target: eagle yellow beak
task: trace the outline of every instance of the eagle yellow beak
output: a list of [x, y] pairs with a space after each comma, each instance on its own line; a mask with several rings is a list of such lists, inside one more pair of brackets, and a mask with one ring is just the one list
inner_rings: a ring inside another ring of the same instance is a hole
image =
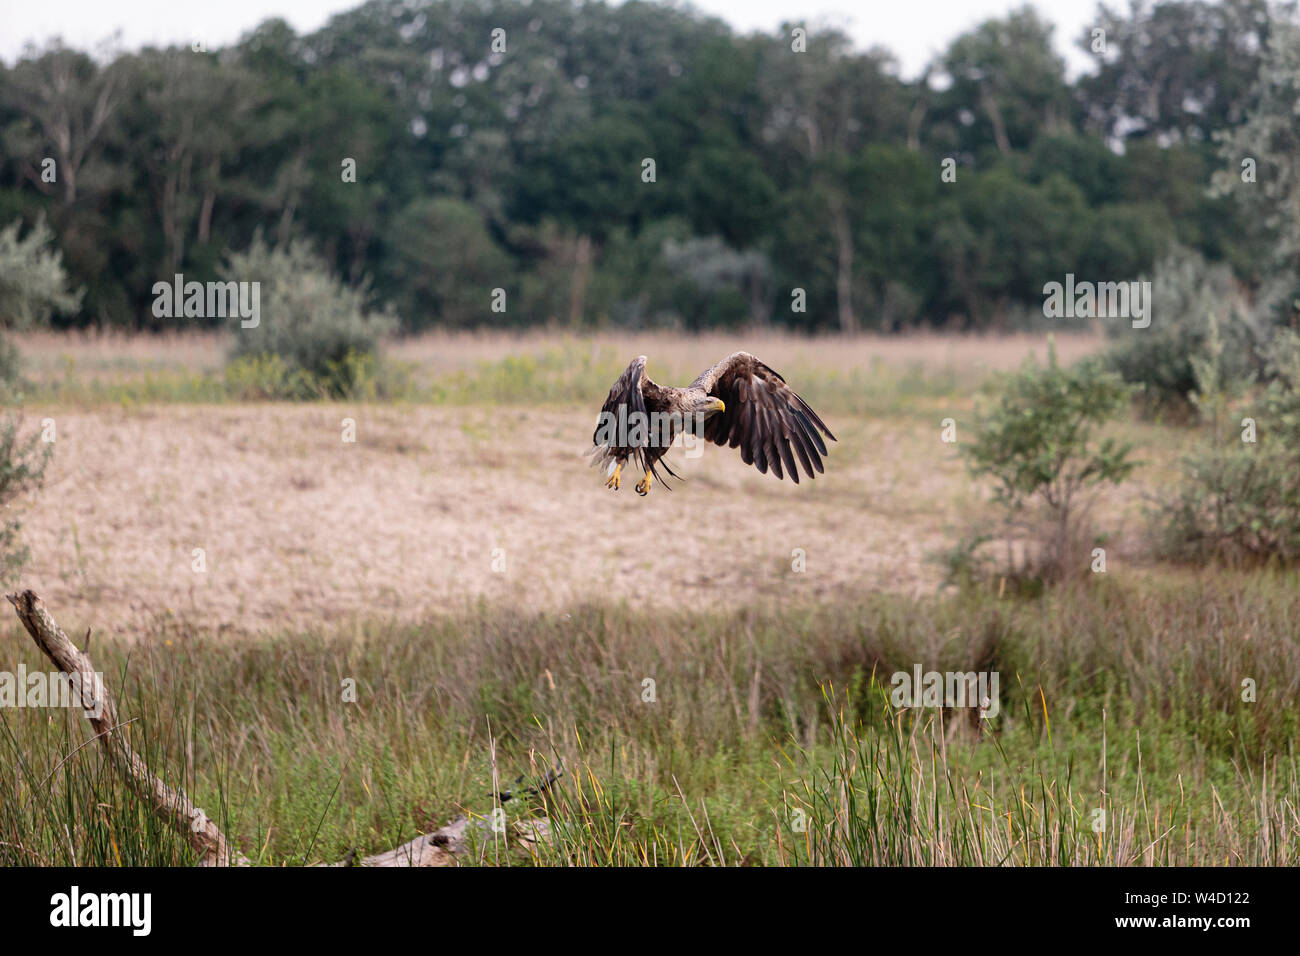
[[720, 399], [714, 398], [716, 410], [719, 412], [725, 412], [726, 408], [725, 403]]

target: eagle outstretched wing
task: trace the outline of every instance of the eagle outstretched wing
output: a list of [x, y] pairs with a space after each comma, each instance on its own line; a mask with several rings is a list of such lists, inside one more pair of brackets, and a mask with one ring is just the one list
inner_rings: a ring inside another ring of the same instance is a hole
[[814, 472], [825, 473], [821, 456], [827, 454], [827, 448], [818, 430], [834, 442], [835, 437], [812, 408], [788, 386], [781, 375], [749, 353], [737, 351], [700, 375], [693, 384], [725, 402], [725, 410], [709, 418], [704, 426], [704, 437], [713, 443], [740, 449], [743, 462], [756, 466], [762, 474], [770, 468], [779, 479], [783, 477], [783, 464], [796, 484], [801, 480], [795, 460], [796, 455], [810, 479], [815, 477]]

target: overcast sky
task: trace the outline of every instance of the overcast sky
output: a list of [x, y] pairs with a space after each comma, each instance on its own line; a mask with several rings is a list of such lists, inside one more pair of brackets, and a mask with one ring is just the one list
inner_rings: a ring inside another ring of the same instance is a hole
[[[131, 49], [147, 44], [190, 43], [200, 36], [212, 47], [228, 44], [269, 16], [281, 16], [300, 33], [316, 30], [333, 14], [359, 5], [358, 0], [222, 0], [218, 3], [193, 4], [185, 0], [0, 0], [0, 56], [11, 65], [28, 42], [40, 43], [59, 35], [70, 46], [90, 50], [120, 30], [121, 44]], [[773, 30], [783, 19], [823, 20], [844, 27], [861, 48], [881, 44], [896, 54], [907, 77], [915, 76], [927, 61], [957, 35], [988, 16], [1000, 15], [1023, 4], [1023, 0], [695, 0], [695, 7], [725, 20], [740, 31]], [[1095, 0], [1037, 0], [1034, 4], [1056, 27], [1056, 49], [1065, 56], [1074, 75], [1087, 61], [1073, 44], [1096, 7]]]

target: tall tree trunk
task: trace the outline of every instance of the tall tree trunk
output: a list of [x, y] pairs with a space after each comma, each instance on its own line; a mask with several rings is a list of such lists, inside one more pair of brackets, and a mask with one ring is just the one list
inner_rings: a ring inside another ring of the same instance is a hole
[[211, 189], [204, 193], [198, 225], [197, 239], [198, 243], [207, 243], [210, 233], [211, 220], [215, 201], [215, 194]]
[[358, 287], [363, 280], [366, 249], [373, 231], [368, 223], [351, 224], [348, 229], [350, 244], [349, 282], [352, 287]]
[[853, 258], [854, 254], [851, 227], [843, 197], [834, 193], [830, 205], [833, 231], [837, 247], [837, 279], [836, 284], [839, 324], [841, 332], [852, 333], [859, 329], [852, 303]]
[[585, 295], [589, 284], [592, 253], [592, 244], [589, 236], [581, 234], [576, 243], [574, 258], [574, 266], [570, 294], [569, 323], [571, 327], [580, 326], [585, 304]]
[[923, 121], [928, 108], [928, 105], [924, 99], [918, 99], [909, 114], [907, 137], [907, 148], [913, 152], [919, 152], [921, 147], [920, 140], [920, 134]]
[[71, 121], [67, 113], [63, 112], [56, 123], [51, 124], [48, 128], [56, 156], [56, 177], [63, 183], [63, 202], [65, 206], [75, 203], [77, 192], [77, 165], [73, 158], [73, 147]]
[[277, 244], [282, 246], [287, 243], [291, 235], [297, 207], [307, 180], [307, 166], [306, 157], [301, 153], [297, 153], [279, 173], [278, 190], [282, 204], [276, 235]]
[[164, 274], [169, 276], [175, 272], [179, 262], [175, 257], [176, 205], [176, 192], [175, 175], [169, 170], [165, 177], [160, 205], [161, 225], [164, 241]]
[[276, 232], [277, 244], [283, 246], [287, 243], [292, 231], [292, 226], [296, 208], [296, 196], [286, 204], [281, 213]]
[[161, 205], [162, 230], [164, 235], [166, 260], [165, 274], [169, 275], [182, 268], [184, 256], [187, 226], [185, 222], [184, 204], [190, 190], [193, 157], [185, 140], [181, 138], [166, 149], [166, 168]]
[[1000, 153], [1007, 154], [1011, 152], [1011, 148], [1007, 134], [1003, 118], [995, 98], [986, 83], [980, 82], [980, 96], [982, 105], [988, 115], [994, 131], [995, 141]]
[[59, 161], [57, 174], [62, 177], [64, 185], [64, 192], [63, 201], [65, 206], [70, 206], [75, 202], [77, 195], [77, 179], [75, 166], [63, 154]]
[[209, 185], [204, 193], [200, 213], [197, 238], [199, 243], [206, 243], [209, 239], [212, 215], [214, 210], [216, 185], [219, 181], [220, 173], [220, 159], [214, 157], [209, 169]]

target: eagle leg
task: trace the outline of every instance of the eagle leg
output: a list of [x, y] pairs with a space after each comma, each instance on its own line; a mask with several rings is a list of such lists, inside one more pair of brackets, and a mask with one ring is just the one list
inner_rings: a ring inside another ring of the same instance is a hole
[[607, 488], [615, 491], [619, 490], [621, 483], [621, 472], [623, 465], [621, 462], [616, 464], [614, 469], [605, 483]]
[[640, 496], [646, 496], [650, 489], [653, 479], [651, 471], [647, 470], [644, 475], [643, 479], [634, 488]]

